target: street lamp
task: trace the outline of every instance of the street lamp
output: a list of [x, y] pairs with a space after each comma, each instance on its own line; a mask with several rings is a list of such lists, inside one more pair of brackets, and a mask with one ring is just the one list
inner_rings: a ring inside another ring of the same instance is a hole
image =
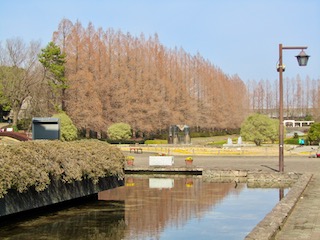
[[284, 148], [283, 150], [284, 144], [284, 135], [283, 114], [283, 72], [285, 71], [285, 67], [283, 64], [282, 54], [283, 50], [297, 50], [301, 49], [301, 52], [296, 56], [298, 61], [299, 66], [306, 66], [308, 61], [309, 57], [303, 50], [308, 48], [306, 46], [302, 46], [286, 47], [281, 45], [283, 44], [279, 44], [279, 63], [277, 66], [277, 70], [279, 73], [279, 172], [284, 172]]

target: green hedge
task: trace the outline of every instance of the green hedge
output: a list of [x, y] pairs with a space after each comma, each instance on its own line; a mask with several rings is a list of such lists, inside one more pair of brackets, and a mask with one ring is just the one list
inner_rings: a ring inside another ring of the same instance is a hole
[[97, 140], [86, 140], [82, 141], [67, 142], [55, 141], [35, 141], [21, 142], [16, 144], [4, 146], [0, 145], [1, 154], [0, 159], [0, 197], [3, 197], [9, 189], [15, 189], [20, 192], [22, 192], [33, 186], [36, 191], [43, 191], [50, 183], [51, 179], [56, 179], [65, 182], [79, 181], [83, 179], [91, 179], [94, 183], [98, 182], [99, 178], [109, 176], [117, 176], [123, 179], [124, 173], [125, 157], [119, 149], [108, 144]]
[[168, 140], [164, 140], [158, 139], [156, 140], [147, 140], [146, 139], [145, 144], [168, 144]]
[[106, 141], [111, 144], [144, 144], [144, 141], [146, 140], [133, 140], [129, 139], [125, 140], [115, 140], [109, 139], [105, 139], [101, 141]]
[[235, 134], [239, 134], [241, 130], [237, 129], [220, 130], [212, 131], [206, 131], [196, 132], [191, 130], [190, 134], [191, 138], [207, 137], [222, 136]]
[[[285, 139], [284, 142], [286, 144], [299, 145], [299, 139], [299, 138], [291, 138], [289, 139]], [[300, 138], [300, 139], [304, 139], [305, 141], [304, 145], [309, 145], [308, 139], [302, 138]]]

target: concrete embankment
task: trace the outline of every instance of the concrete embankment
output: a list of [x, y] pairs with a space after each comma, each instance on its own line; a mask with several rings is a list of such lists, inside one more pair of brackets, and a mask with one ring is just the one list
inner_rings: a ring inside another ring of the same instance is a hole
[[[303, 174], [288, 193], [272, 210], [261, 222], [259, 222], [257, 226], [246, 236], [245, 240], [260, 240], [273, 239], [281, 230], [290, 215], [294, 209], [302, 194], [308, 185], [311, 179], [312, 175], [310, 174]], [[291, 239], [296, 239], [295, 237]]]
[[38, 192], [33, 189], [29, 189], [28, 191], [21, 193], [14, 190], [10, 190], [4, 197], [5, 198], [0, 198], [0, 219], [15, 214], [21, 213], [27, 211], [49, 206], [80, 198], [89, 196], [105, 190], [110, 189], [124, 185], [124, 180], [117, 179], [119, 177], [109, 176], [111, 177], [101, 178], [97, 184], [95, 184], [90, 180], [86, 179], [81, 181], [75, 181], [71, 183], [65, 183], [61, 181], [52, 181], [50, 185], [44, 191]]

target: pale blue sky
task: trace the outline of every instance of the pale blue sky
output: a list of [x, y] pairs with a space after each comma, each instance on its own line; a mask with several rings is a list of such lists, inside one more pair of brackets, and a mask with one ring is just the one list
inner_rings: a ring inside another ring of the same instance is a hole
[[273, 80], [278, 78], [276, 66], [279, 57], [278, 48], [279, 43], [288, 46], [308, 46], [307, 52], [311, 57], [307, 67], [299, 67], [294, 56], [298, 54], [299, 50], [284, 50], [284, 62], [286, 66], [284, 77], [294, 78], [298, 73], [304, 79], [307, 74], [312, 79], [320, 79], [320, 0], [157, 0], [50, 0], [0, 0], [0, 39], [2, 43], [9, 38], [21, 37], [24, 41], [41, 40], [43, 47], [49, 42], [60, 21], [64, 18], [68, 18], [73, 22], [79, 20], [85, 28], [90, 20], [96, 28], [101, 27], [105, 30], [109, 28], [119, 29], [124, 33], [129, 32], [137, 37], [142, 32], [147, 36], [158, 34], [161, 43], [169, 48], [180, 47], [192, 54], [199, 53], [206, 59], [229, 75], [238, 74], [243, 81], [264, 79]]

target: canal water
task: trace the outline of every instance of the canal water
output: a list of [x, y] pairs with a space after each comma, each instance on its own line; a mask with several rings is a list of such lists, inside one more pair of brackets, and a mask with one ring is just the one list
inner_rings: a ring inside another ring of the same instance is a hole
[[19, 240], [30, 239], [96, 239], [125, 240], [130, 239], [149, 240], [172, 239], [224, 239], [243, 239], [264, 217], [279, 202], [279, 193], [283, 191], [276, 188], [249, 188], [246, 183], [238, 183], [234, 181], [227, 183], [214, 183], [204, 181], [201, 176], [154, 177], [148, 176], [127, 176], [125, 186], [99, 193], [98, 200], [89, 201], [83, 204], [54, 212], [43, 214], [24, 220], [0, 227], [0, 239], [15, 239]]

